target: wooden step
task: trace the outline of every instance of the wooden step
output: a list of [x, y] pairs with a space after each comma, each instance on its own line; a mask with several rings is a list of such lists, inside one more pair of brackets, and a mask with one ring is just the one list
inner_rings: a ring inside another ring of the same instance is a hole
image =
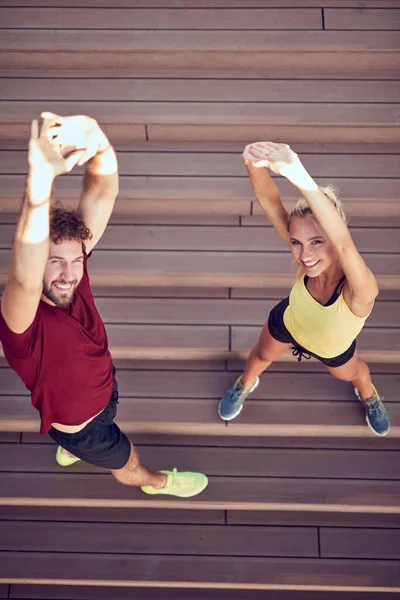
[[122, 560], [119, 555], [101, 554], [28, 552], [24, 553], [1, 552], [0, 582], [38, 584], [48, 582], [48, 572], [52, 573], [51, 584], [74, 585], [122, 585], [126, 587], [146, 586], [160, 588], [216, 588], [227, 591], [232, 589], [261, 590], [305, 590], [310, 589], [319, 591], [396, 593], [400, 591], [398, 580], [398, 566], [395, 561], [342, 560], [330, 559], [292, 559], [219, 557], [201, 557], [125, 555]]
[[[251, 8], [276, 8], [276, 0], [229, 0], [228, 5], [226, 0], [202, 0], [201, 5], [207, 8], [240, 8], [244, 9]], [[348, 8], [348, 0], [281, 0], [280, 7], [285, 8], [305, 7], [332, 8]], [[84, 7], [88, 8], [95, 7], [99, 8], [104, 7], [110, 7], [110, 0], [57, 0], [57, 7]], [[176, 8], [176, 0], [135, 0], [135, 7], [140, 8]], [[12, 7], [38, 7], [37, 0], [13, 0]], [[180, 0], [179, 7], [183, 9], [188, 9], [199, 8], [199, 4], [198, 0]], [[363, 4], [363, 8], [382, 8], [382, 0], [362, 0]], [[113, 0], [112, 6], [123, 8], [131, 7], [131, 0]], [[400, 8], [399, 0], [385, 0], [384, 5], [385, 8]], [[54, 7], [55, 2], [51, 0], [41, 0], [41, 7]], [[10, 0], [0, 0], [0, 7], [10, 7]]]
[[[51, 101], [46, 103], [46, 110], [59, 114], [89, 114], [101, 123], [110, 138], [125, 140], [198, 140], [243, 141], [266, 137], [291, 143], [295, 142], [392, 143], [400, 141], [400, 128], [397, 122], [397, 104], [375, 104], [303, 103], [289, 104], [273, 102], [256, 102], [249, 104], [241, 102], [226, 103], [222, 102], [99, 102]], [[2, 101], [0, 105], [0, 138], [5, 139], [26, 139], [29, 131], [29, 124], [44, 108], [43, 101], [19, 102]]]
[[44, 29], [4, 29], [0, 45], [0, 67], [9, 69], [20, 68], [54, 68], [54, 53], [57, 52], [57, 66], [61, 69], [89, 68], [224, 69], [276, 70], [277, 63], [281, 69], [322, 71], [337, 70], [388, 70], [400, 68], [400, 57], [397, 31], [324, 31], [312, 29], [312, 35], [302, 35], [297, 31], [281, 31], [271, 30], [255, 31], [159, 30], [156, 36], [150, 31], [136, 29], [133, 36], [131, 30], [109, 30], [107, 36], [100, 30], [86, 31], [84, 37], [79, 30], [53, 29], [50, 36]]
[[[110, 587], [105, 586], [34, 584], [13, 584], [9, 586], [3, 586], [7, 593], [9, 588], [13, 598], [18, 598], [48, 600], [107, 600], [111, 597], [115, 600], [132, 600], [132, 589], [128, 587], [121, 587], [117, 585]], [[366, 591], [361, 592], [345, 591], [322, 591], [309, 590], [305, 591], [299, 590], [294, 591], [282, 589], [260, 590], [251, 588], [251, 600], [321, 600], [323, 592], [323, 600], [382, 600], [382, 593]], [[196, 589], [190, 588], [190, 600], [221, 600], [225, 591], [220, 589]], [[158, 600], [160, 596], [160, 589], [156, 587], [135, 587], [135, 595], [142, 600]], [[164, 600], [188, 600], [188, 589], [170, 588], [162, 588], [162, 596]], [[229, 589], [229, 600], [249, 600], [249, 590], [243, 589]]]
[[[132, 7], [115, 7], [109, 6], [105, 8], [72, 8], [49, 7], [40, 14], [35, 7], [0, 7], [0, 16], [4, 29], [77, 30], [132, 30], [136, 32], [142, 30], [166, 31], [171, 30], [243, 31], [260, 30], [321, 30], [323, 26], [321, 9], [316, 8], [293, 8], [285, 11], [275, 8], [254, 8], [250, 11], [227, 7], [223, 10], [206, 8], [194, 8], [187, 10], [180, 8], [161, 8], [157, 10]], [[391, 23], [393, 28], [394, 22], [393, 17]]]
[[222, 74], [220, 79], [201, 77], [194, 71], [181, 80], [175, 71], [175, 77], [154, 78], [151, 71], [132, 77], [121, 77], [118, 72], [106, 77], [99, 76], [95, 70], [86, 72], [85, 85], [82, 85], [82, 74], [78, 77], [66, 77], [62, 72], [58, 71], [35, 75], [35, 70], [30, 70], [26, 77], [24, 71], [8, 73], [4, 71], [0, 73], [1, 81], [0, 100], [9, 102], [54, 101], [93, 101], [97, 99], [110, 102], [224, 102], [228, 105], [235, 102], [270, 102], [322, 103], [385, 104], [397, 102], [400, 95], [400, 82], [396, 80], [382, 80], [382, 76], [377, 75], [377, 80], [329, 80], [329, 74], [319, 74], [317, 79], [309, 80], [305, 86], [303, 80], [263, 78], [255, 79], [241, 78], [232, 74], [230, 79]]
[[327, 512], [400, 514], [397, 498], [400, 491], [400, 481], [393, 481], [293, 478], [219, 477], [209, 476], [209, 487], [200, 495], [189, 500], [170, 496], [155, 496], [150, 498], [139, 489], [118, 485], [108, 473], [82, 474], [71, 470], [67, 473], [41, 473], [40, 477], [34, 473], [3, 473], [0, 485], [0, 505], [24, 506], [52, 506], [101, 507], [111, 506], [123, 508], [153, 507], [157, 508], [213, 510], [217, 509], [232, 510], [254, 510], [305, 511], [322, 510]]
[[[209, 476], [244, 477], [260, 477], [295, 478], [355, 480], [387, 480], [400, 481], [400, 466], [398, 462], [398, 451], [379, 448], [381, 440], [376, 440], [375, 450], [325, 449], [327, 450], [258, 447], [254, 448], [242, 447], [240, 438], [236, 441], [237, 447], [217, 447], [215, 439], [209, 438], [209, 447], [196, 446], [196, 437], [191, 437], [185, 445], [172, 447], [147, 445], [135, 444], [142, 461], [151, 469], [156, 469], [165, 463], [167, 469], [175, 467], [195, 471], [203, 469]], [[0, 472], [25, 473], [65, 473], [65, 468], [59, 466], [55, 461], [55, 443], [1, 443], [2, 454], [0, 458]], [[82, 474], [105, 473], [99, 468], [82, 462], [73, 469], [74, 474]], [[258, 443], [265, 445], [269, 443], [265, 438]]]
[[[379, 80], [383, 82], [390, 81], [398, 81], [400, 77], [400, 71], [395, 69], [391, 70], [381, 69], [377, 70], [371, 69], [359, 73], [345, 70], [319, 71], [316, 73], [311, 70], [279, 70], [277, 65], [272, 69], [249, 70], [237, 69], [237, 68], [214, 70], [209, 66], [204, 69], [144, 69], [129, 67], [116, 69], [99, 67], [74, 69], [57, 69], [53, 66], [46, 68], [16, 68], [11, 72], [16, 79], [25, 78], [34, 79], [38, 78], [46, 80], [50, 78], [79, 80], [111, 79], [116, 82], [121, 79], [132, 80], [138, 79], [147, 80], [157, 79], [168, 80], [211, 80], [218, 81], [222, 79], [233, 80], [271, 80], [280, 81], [311, 80], [315, 81], [322, 80], [328, 81], [337, 80], [360, 82]], [[11, 77], [10, 69], [0, 67], [0, 77], [6, 80]]]
[[[224, 252], [186, 252], [166, 251], [161, 254], [154, 251], [109, 251], [97, 250], [93, 255], [90, 264], [90, 277], [93, 286], [142, 287], [219, 287], [283, 289], [291, 286], [293, 282], [293, 274], [283, 275], [288, 267], [288, 257], [286, 252], [274, 252], [268, 261], [267, 253], [255, 252], [243, 253], [230, 251]], [[364, 253], [365, 259], [376, 275], [381, 290], [399, 290], [400, 269], [397, 255], [388, 253], [376, 254]], [[5, 284], [7, 277], [7, 271], [11, 251], [0, 250], [0, 283]], [[265, 264], [270, 265], [266, 273]]]
[[[153, 365], [153, 370], [139, 370], [133, 364], [117, 371], [121, 400], [118, 412], [118, 421], [126, 432], [136, 434], [199, 436], [219, 436], [221, 441], [232, 437], [256, 436], [274, 438], [303, 438], [372, 439], [372, 434], [366, 426], [362, 409], [355, 399], [351, 385], [337, 380], [318, 369], [314, 372], [269, 372], [264, 374], [259, 387], [246, 402], [246, 410], [235, 420], [227, 424], [223, 423], [217, 415], [217, 405], [223, 393], [241, 372], [164, 370]], [[0, 430], [10, 432], [37, 432], [39, 427], [38, 413], [31, 405], [27, 391], [15, 373], [8, 368], [2, 368], [1, 375], [3, 384], [0, 399]], [[376, 365], [372, 380], [383, 396], [391, 419], [390, 439], [400, 438], [400, 405], [398, 401], [398, 375], [395, 371], [390, 374], [380, 373]]]
[[[120, 172], [120, 194], [113, 214], [140, 215], [160, 214], [239, 215], [262, 214], [255, 200], [240, 158], [244, 144], [237, 143], [199, 142], [195, 143], [131, 142], [127, 144], [117, 144]], [[345, 203], [346, 212], [354, 221], [354, 217], [400, 217], [400, 206], [397, 177], [397, 156], [400, 150], [398, 144], [380, 145], [370, 144], [366, 145], [310, 144], [298, 143], [295, 147], [314, 177], [322, 183], [335, 182]], [[0, 212], [18, 212], [25, 184], [26, 160], [26, 142], [0, 141]], [[80, 193], [81, 181], [73, 172], [70, 176], [58, 178], [55, 187], [55, 197], [76, 205]], [[277, 183], [288, 208], [294, 205], [296, 190], [283, 178], [277, 178]], [[369, 176], [365, 177], [366, 169]]]

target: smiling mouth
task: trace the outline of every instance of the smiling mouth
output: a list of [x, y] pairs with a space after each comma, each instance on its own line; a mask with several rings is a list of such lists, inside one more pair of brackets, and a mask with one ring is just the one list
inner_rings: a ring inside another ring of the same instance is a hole
[[314, 262], [309, 262], [307, 263], [303, 261], [302, 262], [303, 266], [308, 269], [313, 268], [321, 261], [318, 260]]
[[62, 291], [67, 292], [73, 289], [73, 284], [68, 283], [68, 284], [55, 283], [53, 284], [56, 289]]

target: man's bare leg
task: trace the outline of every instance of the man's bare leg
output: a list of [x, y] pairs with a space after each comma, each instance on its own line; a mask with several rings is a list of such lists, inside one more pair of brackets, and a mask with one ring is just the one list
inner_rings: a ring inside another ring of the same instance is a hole
[[110, 470], [116, 480], [125, 485], [138, 486], [151, 486], [157, 489], [159, 489], [165, 486], [167, 479], [166, 473], [156, 473], [151, 471], [146, 467], [140, 464], [140, 461], [137, 453], [132, 443], [131, 444], [131, 453], [127, 463], [123, 468], [116, 470]]

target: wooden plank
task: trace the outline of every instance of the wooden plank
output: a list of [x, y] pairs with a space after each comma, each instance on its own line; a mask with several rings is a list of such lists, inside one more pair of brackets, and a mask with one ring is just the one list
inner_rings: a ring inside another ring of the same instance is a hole
[[[219, 298], [213, 299], [206, 299], [184, 298], [180, 299], [168, 298], [108, 298], [96, 296], [96, 305], [105, 323], [143, 323], [223, 325], [261, 325], [266, 322], [269, 312], [276, 304], [278, 300], [234, 299]], [[400, 327], [400, 318], [397, 301], [377, 301], [373, 311], [366, 324], [370, 327]]]
[[3, 443], [13, 443], [18, 444], [20, 443], [21, 433], [17, 432], [13, 432], [7, 431], [9, 432], [0, 431], [0, 442]]
[[[174, 218], [185, 216], [240, 215], [245, 217], [250, 215], [251, 207], [255, 216], [263, 215], [262, 224], [266, 224], [265, 216], [258, 204], [254, 200], [247, 180], [239, 177], [221, 178], [215, 177], [162, 177], [152, 176], [146, 177], [121, 175], [120, 180], [120, 194], [116, 202], [113, 219], [122, 214], [126, 223], [132, 222], [141, 216], [150, 219], [149, 215], [165, 215]], [[335, 182], [341, 191], [341, 197], [346, 199], [345, 204], [346, 215], [350, 217], [385, 217], [396, 218], [400, 217], [400, 206], [397, 179], [346, 179], [335, 176]], [[25, 175], [4, 175], [0, 176], [0, 213], [2, 221], [15, 222], [23, 194]], [[72, 206], [77, 206], [81, 184], [80, 178], [73, 176], [56, 179], [54, 198]], [[289, 210], [295, 203], [293, 190], [286, 181], [282, 180], [279, 185], [286, 206]], [[256, 218], [252, 217], [252, 224], [257, 224]], [[242, 224], [247, 225], [246, 219]]]
[[320, 9], [295, 8], [285, 11], [275, 8], [245, 10], [226, 8], [222, 10], [215, 9], [193, 8], [186, 10], [179, 8], [161, 8], [157, 10], [132, 7], [119, 8], [114, 6], [103, 8], [72, 8], [48, 7], [47, 10], [38, 12], [35, 8], [0, 8], [0, 18], [3, 29], [81, 30], [135, 30], [205, 30], [209, 31], [216, 30], [315, 30], [322, 29], [322, 18]]
[[[312, 448], [342, 450], [376, 450], [377, 439], [371, 436], [365, 437], [320, 437], [316, 436], [310, 437], [289, 436], [284, 439], [284, 448], [301, 448], [308, 449]], [[228, 434], [221, 437], [195, 434], [193, 442], [198, 446], [212, 447], [220, 447], [277, 448], [282, 448], [282, 439], [278, 437], [241, 436], [239, 441], [236, 435], [231, 437], [228, 430]], [[136, 433], [133, 438], [135, 445], [158, 445], [171, 447], [188, 445], [188, 437], [183, 434], [172, 435], [152, 432], [154, 433]], [[22, 443], [35, 444], [53, 444], [53, 440], [49, 437], [32, 432], [21, 432]], [[379, 440], [379, 450], [399, 450], [399, 440], [393, 435]], [[396, 409], [397, 404], [391, 404], [392, 408]]]
[[349, 80], [333, 81], [320, 78], [305, 85], [303, 80], [278, 80], [264, 79], [254, 80], [238, 79], [237, 75], [234, 80], [196, 79], [153, 79], [141, 77], [127, 79], [99, 78], [93, 73], [91, 77], [85, 79], [85, 86], [78, 78], [41, 77], [33, 78], [32, 73], [27, 87], [27, 77], [2, 77], [0, 99], [7, 101], [66, 101], [92, 101], [97, 98], [106, 101], [186, 102], [190, 101], [217, 102], [266, 102], [293, 102], [319, 102], [396, 103], [400, 94], [399, 81], [353, 81]]
[[[218, 395], [214, 400], [184, 399], [166, 401], [165, 398], [149, 398], [125, 401], [120, 404], [117, 421], [126, 434], [132, 434], [135, 442], [137, 434], [144, 434], [221, 436], [220, 440], [233, 436], [240, 438], [248, 436], [270, 436], [272, 445], [278, 445], [272, 439], [292, 437], [307, 439], [314, 437], [324, 437], [337, 439], [366, 440], [373, 435], [366, 426], [362, 408], [353, 396], [348, 404], [344, 392], [340, 402], [289, 400], [283, 402], [275, 399], [281, 394], [275, 389], [274, 400], [265, 401], [248, 399], [246, 403], [246, 409], [240, 417], [226, 427], [217, 415]], [[39, 428], [39, 421], [37, 413], [31, 406], [28, 398], [2, 396], [0, 403], [0, 428], [5, 431], [26, 432], [37, 432]], [[385, 396], [391, 423], [390, 437], [395, 439], [400, 437], [400, 405], [396, 402], [397, 396]], [[297, 442], [294, 446], [314, 445], [309, 440], [306, 444]], [[299, 393], [306, 394], [306, 390], [299, 385]], [[398, 444], [393, 441], [393, 445], [398, 449]], [[157, 421], [153, 418], [157, 413]]]
[[[117, 140], [114, 146], [116, 151], [122, 153], [133, 152], [141, 154], [146, 153], [152, 154], [162, 152], [169, 154], [177, 153], [181, 154], [196, 153], [199, 160], [205, 154], [235, 154], [241, 156], [244, 147], [241, 142], [212, 141], [182, 141], [178, 144], [172, 141], [164, 141], [146, 142], [134, 140], [122, 141]], [[397, 155], [400, 151], [400, 143], [372, 143], [367, 145], [356, 143], [349, 144], [316, 142], [312, 143], [300, 142], [296, 145], [296, 151], [303, 155], [331, 155], [332, 160], [337, 155], [376, 155], [376, 161], [382, 155]], [[27, 151], [27, 141], [15, 140], [0, 140], [0, 150], [18, 150]], [[274, 179], [281, 180], [278, 176], [271, 174]], [[243, 178], [246, 179], [246, 172], [243, 170]]]
[[[111, 597], [115, 600], [132, 600], [132, 590], [128, 587], [120, 587], [116, 586], [108, 587], [102, 586], [56, 585], [12, 584], [9, 598], [18, 598], [48, 600], [107, 600]], [[382, 600], [382, 593], [334, 591], [330, 592], [313, 591], [261, 590], [251, 589], [251, 600]], [[190, 600], [224, 600], [225, 590], [217, 589], [190, 589]], [[159, 588], [146, 588], [136, 587], [135, 596], [141, 600], [159, 600], [160, 592]], [[184, 589], [170, 589], [164, 588], [161, 593], [164, 600], [187, 600], [188, 592]], [[230, 600], [249, 600], [249, 590], [229, 589], [229, 596]]]
[[[210, 152], [196, 153], [193, 148], [191, 151], [180, 150], [182, 143], [174, 143], [175, 148], [167, 151], [152, 149], [158, 142], [149, 143], [146, 150], [122, 151], [118, 153], [119, 166], [122, 177], [123, 192], [126, 197], [137, 197], [133, 190], [128, 196], [128, 188], [138, 183], [141, 188], [145, 182], [138, 177], [152, 177], [151, 184], [158, 188], [159, 194], [161, 186], [167, 182], [170, 177], [174, 178], [167, 187], [170, 191], [164, 191], [165, 197], [176, 198], [179, 177], [185, 172], [184, 184], [191, 182], [188, 191], [181, 185], [181, 196], [183, 191], [198, 199], [210, 197], [209, 187], [214, 186], [214, 190], [225, 187], [225, 191], [219, 190], [228, 199], [233, 189], [237, 189], [233, 199], [254, 199], [241, 159], [241, 152], [213, 152], [212, 142], [210, 140]], [[343, 188], [341, 180], [350, 183], [349, 178], [358, 180], [359, 192], [353, 190], [352, 197], [379, 199], [381, 195], [378, 187], [381, 183], [380, 179], [398, 179], [398, 157], [395, 151], [390, 154], [321, 154], [310, 152], [301, 154], [302, 161], [316, 179], [331, 179]], [[26, 148], [20, 150], [10, 149], [0, 149], [0, 172], [4, 175], [26, 175]], [[60, 191], [67, 189], [77, 191], [81, 181], [72, 175], [58, 181]], [[297, 197], [295, 190], [282, 178], [275, 178], [283, 196], [293, 200]], [[386, 197], [399, 199], [393, 187], [392, 194]], [[195, 186], [200, 184], [201, 188], [197, 192], [197, 196], [193, 196]], [[77, 175], [83, 174], [82, 168], [73, 172]], [[141, 197], [152, 198], [148, 192], [145, 197], [140, 189]], [[362, 188], [360, 180], [365, 179]], [[375, 185], [372, 191], [368, 186]], [[229, 178], [238, 178], [235, 182]], [[125, 180], [125, 176], [133, 178]], [[297, 151], [297, 145], [292, 147]], [[157, 161], [149, 159], [156, 157]], [[367, 172], [369, 177], [364, 179]], [[353, 189], [358, 190], [354, 184]]]
[[167, 496], [149, 498], [138, 489], [116, 484], [111, 475], [71, 473], [53, 474], [42, 473], [38, 478], [36, 474], [3, 473], [0, 484], [0, 504], [20, 506], [61, 506], [135, 508], [182, 508], [208, 510], [285, 510], [312, 511], [317, 510], [336, 513], [380, 513], [398, 514], [400, 510], [398, 503], [398, 495], [400, 491], [400, 481], [357, 480], [296, 478], [210, 477], [208, 488], [200, 495], [190, 500]]
[[[175, 336], [174, 340], [175, 346], [171, 348], [169, 344], [171, 331], [156, 331], [151, 331], [154, 341], [151, 345], [148, 340], [145, 345], [128, 343], [109, 346], [109, 350], [114, 359], [129, 361], [156, 361], [161, 362], [166, 360], [178, 362], [183, 361], [225, 361], [229, 360], [246, 361], [250, 351], [250, 347], [245, 348], [231, 349], [220, 347], [215, 348], [180, 345]], [[379, 332], [374, 336], [378, 341], [376, 349], [371, 347], [365, 342], [359, 347], [359, 356], [366, 362], [387, 365], [396, 365], [400, 363], [400, 349], [388, 349], [387, 345], [395, 335], [383, 336]], [[288, 349], [277, 359], [281, 362], [294, 363], [296, 359], [294, 354]], [[362, 340], [366, 340], [368, 336], [364, 333]], [[256, 336], [252, 345], [258, 340]], [[0, 352], [0, 358], [4, 353]]]
[[[217, 221], [213, 225], [207, 226], [207, 224], [199, 226], [186, 224], [170, 225], [140, 225], [118, 224], [110, 223], [98, 245], [99, 250], [129, 250], [190, 251], [223, 251], [256, 252], [262, 251], [277, 252], [285, 250], [286, 245], [269, 224], [264, 222], [265, 227], [240, 227], [235, 223], [228, 226], [219, 226]], [[363, 228], [350, 226], [350, 230], [355, 243], [360, 252], [377, 253], [400, 253], [400, 239], [399, 232], [400, 228], [388, 227], [384, 229], [376, 227]], [[4, 224], [0, 223], [0, 248], [7, 249], [12, 246], [12, 241], [15, 231], [15, 224]]]
[[[357, 346], [362, 350], [372, 349], [377, 350], [381, 350], [390, 349], [395, 351], [400, 350], [400, 340], [398, 340], [398, 332], [389, 328], [364, 328], [357, 338]], [[231, 340], [232, 346], [232, 350], [239, 350], [252, 347], [257, 341], [260, 333], [259, 329], [251, 326], [238, 326], [232, 326], [232, 336]]]
[[[229, 141], [241, 141], [245, 144], [250, 139], [264, 138], [268, 137], [287, 143], [295, 143], [301, 141], [314, 142], [318, 141], [343, 143], [355, 141], [361, 143], [397, 142], [400, 138], [397, 127], [384, 124], [368, 123], [364, 121], [362, 123], [342, 125], [333, 125], [327, 122], [315, 124], [301, 124], [265, 123], [266, 117], [260, 118], [260, 122], [248, 125], [236, 124], [213, 125], [208, 123], [203, 127], [196, 125], [156, 124], [148, 124], [147, 129], [149, 140], [172, 140], [179, 141], [183, 139], [196, 140], [219, 139]], [[22, 128], [14, 129], [5, 124], [0, 131], [7, 137], [22, 135]], [[111, 135], [126, 139], [125, 133], [112, 125], [105, 130]], [[341, 120], [337, 110], [333, 110], [337, 119]], [[269, 107], [267, 105], [264, 110], [268, 111]]]
[[279, 524], [312, 526], [318, 524], [319, 527], [346, 527], [353, 528], [349, 534], [352, 535], [354, 528], [363, 527], [373, 530], [381, 528], [398, 528], [400, 524], [400, 515], [374, 514], [375, 515], [360, 514], [345, 514], [335, 515], [316, 511], [308, 513], [288, 512], [283, 514], [282, 512], [250, 511], [227, 511], [227, 523], [235, 525], [266, 525]]
[[[346, 51], [363, 54], [364, 69], [367, 65], [365, 59], [369, 61], [369, 67], [373, 69], [374, 65], [371, 55], [376, 51], [385, 56], [398, 53], [398, 37], [396, 32], [364, 31], [314, 31], [312, 36], [301, 36], [295, 31], [270, 31], [266, 37], [264, 31], [159, 31], [156, 37], [151, 31], [136, 31], [133, 37], [131, 31], [109, 31], [106, 37], [102, 31], [88, 31], [84, 37], [79, 30], [53, 30], [51, 35], [45, 34], [39, 29], [25, 30], [22, 37], [20, 31], [11, 29], [3, 31], [0, 47], [6, 54], [13, 50], [19, 53], [28, 52], [46, 52], [50, 50], [59, 53], [67, 51], [77, 52], [82, 56], [89, 51], [98, 55], [102, 52], [115, 52], [119, 53], [145, 51], [149, 53], [166, 52], [169, 59], [171, 53], [182, 52], [189, 54], [194, 51], [201, 52], [207, 51], [207, 55], [211, 57], [210, 52], [228, 52], [230, 56], [229, 64], [236, 69], [244, 68], [240, 60], [237, 64], [238, 49], [243, 56], [250, 52], [256, 60], [252, 69], [267, 69], [270, 64], [276, 72], [277, 64], [267, 60], [267, 64], [260, 65], [256, 59], [261, 56], [267, 58], [268, 54], [283, 53], [282, 60], [285, 64], [284, 56], [285, 52], [320, 53], [334, 52], [338, 60]], [[207, 62], [200, 66], [207, 69], [226, 68]], [[355, 65], [336, 64], [336, 70], [344, 71]], [[383, 66], [386, 71], [396, 67], [390, 60]], [[169, 69], [175, 68], [176, 64], [165, 61], [162, 65]], [[2, 59], [2, 68], [13, 68], [6, 61]], [[129, 68], [138, 68], [136, 61], [129, 65]], [[99, 62], [97, 68], [108, 68]], [[160, 68], [156, 60], [152, 68]], [[85, 69], [92, 68], [91, 64], [86, 64]], [[330, 70], [327, 64], [325, 72]], [[310, 69], [316, 66], [309, 64]], [[54, 68], [54, 62], [49, 64]]]
[[49, 569], [52, 574], [52, 583], [65, 584], [122, 584], [133, 588], [144, 583], [161, 587], [219, 587], [223, 589], [237, 588], [250, 589], [306, 589], [310, 587], [314, 590], [380, 591], [395, 592], [400, 590], [398, 583], [398, 566], [392, 561], [375, 561], [300, 559], [217, 557], [196, 557], [129, 556], [105, 555], [50, 553], [3, 553], [1, 555], [0, 577], [14, 583], [42, 583], [48, 576]]
[[[75, 51], [62, 50], [57, 52], [57, 64], [60, 69], [85, 69], [89, 68], [116, 69], [128, 69], [133, 66], [138, 69], [201, 69], [210, 68], [227, 70], [233, 68], [250, 70], [275, 69], [279, 62], [282, 71], [305, 70], [316, 72], [343, 69], [374, 72], [400, 69], [400, 59], [393, 49], [371, 49], [367, 52], [365, 48], [338, 51], [337, 49], [320, 47], [319, 51], [288, 49], [269, 51], [263, 49], [242, 51], [219, 49], [186, 51], [182, 49], [172, 50], [162, 49], [151, 52], [147, 49], [139, 50], [123, 50], [118, 48], [106, 50], [88, 48], [87, 50]], [[50, 69], [55, 67], [50, 53], [50, 48], [32, 52], [30, 48], [25, 51], [16, 50], [2, 51], [0, 55], [0, 69], [21, 69], [28, 68]], [[73, 48], [77, 43], [77, 39], [71, 39], [66, 45]], [[340, 48], [341, 41], [339, 38], [337, 48]], [[70, 33], [62, 30], [57, 33]], [[100, 42], [96, 41], [94, 45], [99, 46]], [[209, 40], [204, 40], [205, 47]], [[12, 39], [12, 45], [17, 46]], [[355, 139], [349, 139], [350, 144]], [[120, 30], [119, 34], [126, 33]], [[168, 49], [169, 40], [166, 43]]]
[[[208, 8], [262, 8], [269, 7], [276, 8], [276, 0], [227, 0], [201, 0], [201, 7]], [[308, 7], [349, 7], [349, 0], [280, 0], [280, 6], [285, 8]], [[45, 7], [75, 7], [79, 8], [88, 7], [109, 7], [109, 0], [40, 0], [40, 6]], [[369, 8], [377, 7], [382, 8], [398, 8], [400, 5], [399, 0], [352, 0], [352, 4], [356, 7]], [[135, 0], [135, 7], [140, 8], [176, 8], [176, 0]], [[12, 0], [0, 0], [0, 6], [5, 7], [32, 7], [36, 8], [38, 5], [38, 0]], [[198, 8], [199, 4], [198, 0], [180, 0], [179, 5], [181, 9], [188, 8]], [[123, 8], [128, 8], [132, 7], [132, 0], [113, 0], [113, 6]]]
[[[246, 526], [236, 527], [221, 525], [152, 524], [104, 523], [74, 523], [52, 522], [47, 526], [42, 522], [0, 521], [0, 551], [17, 552], [75, 552], [78, 546], [80, 552], [87, 553], [167, 555], [174, 554], [204, 556], [233, 556], [318, 557], [318, 533], [317, 528], [276, 527], [272, 526], [266, 528]], [[57, 536], [53, 535], [56, 526]]]
[[[97, 250], [92, 256], [89, 269], [92, 286], [149, 287], [214, 287], [225, 288], [229, 287], [244, 288], [285, 288], [293, 285], [293, 274], [281, 274], [288, 272], [289, 264], [288, 252], [275, 252], [269, 257], [267, 253], [255, 252], [186, 252], [166, 251], [161, 254], [151, 251], [107, 251]], [[377, 254], [363, 253], [365, 260], [376, 276], [381, 289], [398, 289], [398, 278], [400, 274], [400, 265], [396, 254]], [[10, 251], [0, 250], [0, 282], [4, 284], [10, 256]], [[265, 272], [267, 263], [269, 272]]]
[[366, 529], [328, 528], [322, 527], [320, 531], [321, 557], [326, 558], [353, 558], [366, 559], [370, 558], [379, 559], [400, 559], [400, 529]]
[[[227, 69], [215, 71], [210, 68], [193, 70], [187, 69], [153, 69], [146, 71], [132, 67], [122, 68], [117, 70], [110, 68], [82, 68], [78, 70], [74, 69], [55, 69], [54, 65], [47, 68], [14, 68], [12, 74], [16, 79], [25, 78], [34, 79], [38, 78], [45, 79], [82, 79], [87, 80], [112, 78], [115, 82], [121, 79], [167, 79], [183, 81], [187, 79], [194, 80], [199, 79], [228, 80], [234, 79], [239, 80], [278, 80], [283, 83], [288, 80], [323, 80], [327, 82], [334, 80], [353, 81], [361, 82], [368, 81], [398, 81], [400, 77], [400, 72], [396, 70], [375, 70], [364, 71], [360, 74], [347, 71], [320, 71], [317, 76], [314, 71], [307, 70], [279, 71], [276, 66], [268, 70], [253, 70]], [[0, 69], [0, 78], [9, 79], [11, 74], [9, 68]]]
[[[197, 525], [206, 524], [225, 525], [225, 513], [221, 510], [212, 511], [194, 510], [178, 510], [146, 508], [138, 508], [133, 511], [129, 508], [93, 508], [89, 511], [85, 508], [74, 507], [12, 506], [0, 506], [0, 520], [33, 521], [46, 521], [50, 522], [61, 521], [107, 523], [135, 523], [182, 524], [188, 524]], [[381, 522], [392, 522], [387, 515], [386, 520], [380, 519]], [[343, 521], [344, 525], [348, 524]]]
[[[217, 401], [238, 376], [240, 372], [217, 371], [210, 376], [205, 376], [204, 372], [190, 371], [180, 371], [176, 373], [161, 369], [155, 371], [129, 369], [120, 369], [117, 374], [120, 394], [123, 398], [156, 399], [166, 398], [187, 400], [191, 398], [196, 399]], [[252, 393], [251, 399], [272, 401], [276, 400], [303, 401], [305, 397], [310, 401], [332, 400], [337, 401], [355, 401], [351, 385], [333, 378], [326, 371], [297, 373], [290, 372], [268, 372], [261, 378], [259, 387]], [[374, 383], [387, 402], [397, 402], [400, 376], [396, 369], [390, 373], [374, 373]], [[0, 369], [0, 379], [2, 383], [1, 395], [22, 396], [26, 403], [28, 392], [14, 371], [7, 367]], [[122, 411], [123, 402], [120, 407]]]
[[[343, 450], [252, 448], [241, 447], [241, 440], [237, 438], [237, 447], [216, 447], [213, 439], [209, 440], [210, 447], [197, 447], [195, 438], [186, 439], [185, 445], [172, 447], [137, 444], [133, 437], [134, 442], [142, 462], [151, 469], [158, 469], [160, 464], [167, 463], [166, 468], [174, 467], [194, 471], [203, 471], [212, 476], [291, 477], [357, 479], [375, 479], [400, 480], [400, 466], [398, 462], [398, 452], [394, 451]], [[61, 472], [65, 470], [55, 462], [55, 444], [4, 444], [0, 446], [5, 457], [0, 456], [0, 472], [24, 473]], [[74, 472], [85, 473], [103, 472], [102, 470], [86, 463], [81, 463], [74, 468]]]
[[[396, 104], [354, 104], [299, 103], [294, 111], [292, 105], [288, 122], [288, 108], [282, 103], [252, 103], [250, 114], [246, 104], [238, 102], [227, 104], [219, 102], [207, 103], [193, 102], [189, 103], [139, 102], [109, 103], [99, 101], [89, 106], [87, 102], [50, 102], [46, 109], [59, 114], [90, 114], [101, 123], [110, 137], [118, 139], [145, 139], [143, 127], [147, 126], [148, 139], [191, 140], [229, 140], [245, 141], [252, 139], [270, 137], [291, 142], [301, 141], [346, 142], [400, 142], [400, 132], [396, 120]], [[27, 137], [29, 122], [43, 110], [43, 103], [35, 101], [27, 103], [3, 101], [1, 105], [0, 134], [2, 138]]]
[[384, 30], [400, 30], [400, 10], [396, 9], [378, 8], [359, 9], [355, 8], [334, 8], [336, 9], [324, 8], [324, 26], [325, 30]]

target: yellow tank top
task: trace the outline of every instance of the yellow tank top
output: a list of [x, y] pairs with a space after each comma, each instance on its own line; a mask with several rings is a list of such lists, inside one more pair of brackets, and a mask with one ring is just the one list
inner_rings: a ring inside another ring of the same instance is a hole
[[345, 303], [341, 292], [333, 303], [326, 306], [322, 305], [314, 299], [308, 291], [303, 277], [294, 284], [289, 297], [289, 304], [284, 313], [283, 318], [285, 327], [300, 346], [323, 358], [333, 358], [346, 351], [362, 329], [367, 317], [362, 318], [354, 315]]

